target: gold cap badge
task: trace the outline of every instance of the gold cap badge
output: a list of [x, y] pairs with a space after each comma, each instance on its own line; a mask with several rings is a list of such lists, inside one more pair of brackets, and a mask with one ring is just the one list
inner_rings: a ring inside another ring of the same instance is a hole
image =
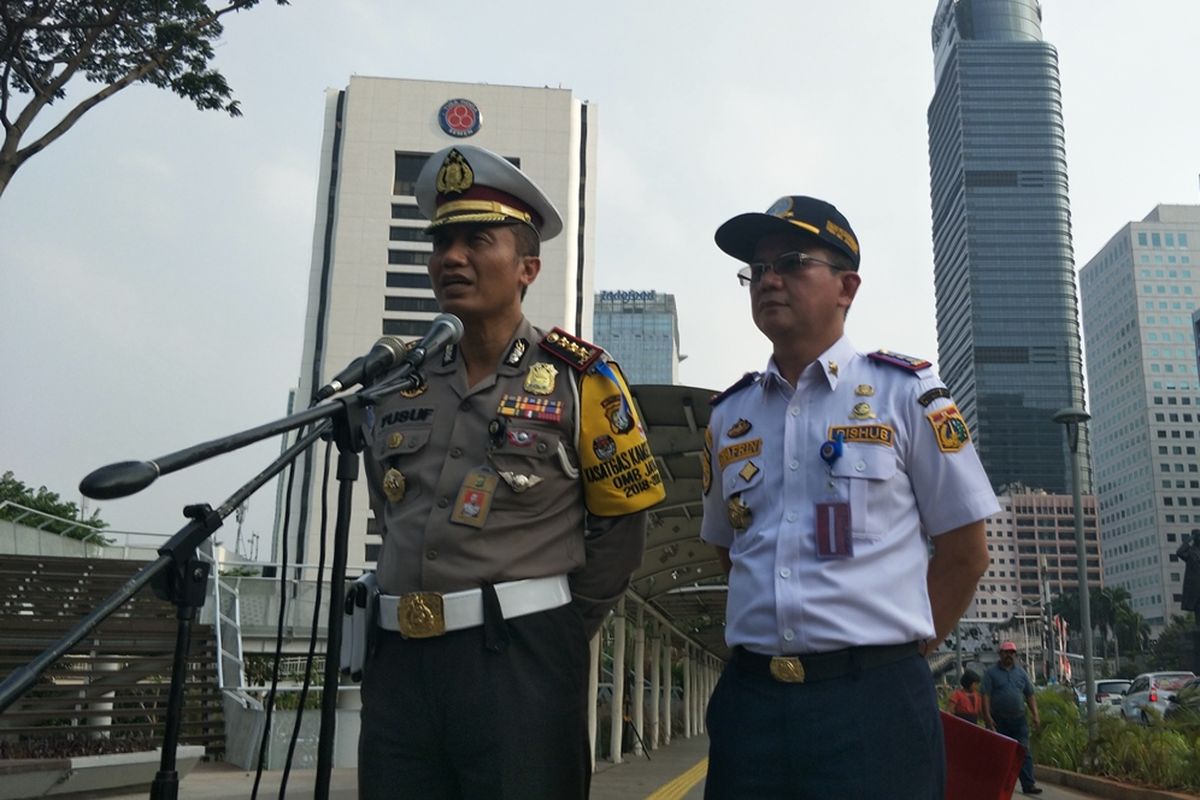
[[435, 184], [438, 194], [462, 193], [474, 185], [474, 172], [465, 158], [458, 150], [454, 149], [447, 154], [437, 174]]

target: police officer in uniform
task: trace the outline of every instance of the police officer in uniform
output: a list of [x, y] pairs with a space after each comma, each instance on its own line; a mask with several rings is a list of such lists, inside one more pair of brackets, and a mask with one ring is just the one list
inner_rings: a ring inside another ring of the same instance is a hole
[[923, 655], [948, 634], [968, 604], [988, 561], [983, 520], [999, 508], [960, 413], [928, 362], [888, 352], [860, 353], [844, 334], [844, 319], [860, 285], [858, 241], [847, 219], [830, 204], [809, 196], [780, 198], [766, 213], [739, 214], [716, 232], [717, 246], [744, 264], [737, 277], [749, 290], [753, 320], [774, 346], [765, 372], [749, 374], [714, 400], [705, 453], [703, 539], [714, 545], [729, 575], [726, 638], [733, 654], [708, 705], [710, 760], [706, 798], [942, 798], [944, 785], [944, 750], [932, 678]]
[[590, 640], [641, 561], [647, 508], [665, 497], [661, 479], [623, 377], [601, 349], [560, 330], [539, 331], [523, 316], [521, 299], [540, 271], [539, 244], [562, 231], [561, 217], [539, 188], [508, 161], [482, 148], [459, 144], [433, 155], [417, 180], [416, 195], [434, 244], [428, 271], [440, 307], [464, 321], [462, 342], [430, 355], [422, 371], [426, 382], [381, 401], [368, 420], [366, 463], [372, 508], [383, 537], [377, 575], [380, 589], [378, 642], [364, 669], [358, 789], [362, 798], [546, 798], [586, 798], [590, 777], [586, 690]]

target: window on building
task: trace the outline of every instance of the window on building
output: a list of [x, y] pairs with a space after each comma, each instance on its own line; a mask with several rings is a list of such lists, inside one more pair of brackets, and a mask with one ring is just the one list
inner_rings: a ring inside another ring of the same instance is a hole
[[431, 154], [430, 153], [396, 152], [395, 157], [393, 195], [404, 195], [411, 196], [415, 195], [415, 183], [420, 172]]
[[426, 219], [417, 206], [410, 204], [401, 204], [395, 203], [391, 205], [391, 219], [398, 219], [422, 220]]
[[431, 253], [427, 252], [402, 250], [388, 250], [388, 264], [405, 265], [418, 265], [423, 266], [428, 265]]
[[411, 320], [383, 320], [382, 325], [382, 333], [386, 335], [414, 336], [423, 335], [428, 331], [429, 325], [429, 321]]
[[390, 296], [385, 298], [385, 310], [398, 312], [411, 311], [433, 313], [437, 313], [441, 310], [437, 300], [433, 298], [411, 297], [396, 297]]
[[386, 276], [386, 285], [391, 288], [416, 288], [431, 289], [431, 282], [428, 273], [407, 273], [389, 272]]

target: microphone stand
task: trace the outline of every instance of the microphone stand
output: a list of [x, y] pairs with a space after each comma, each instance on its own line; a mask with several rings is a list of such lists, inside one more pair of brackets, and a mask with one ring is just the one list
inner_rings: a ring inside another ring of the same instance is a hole
[[191, 624], [203, 603], [210, 565], [198, 559], [195, 550], [252, 494], [331, 430], [339, 451], [337, 474], [339, 486], [327, 635], [326, 659], [315, 796], [321, 800], [328, 798], [336, 717], [338, 666], [343, 617], [336, 590], [345, 581], [352, 488], [358, 474], [358, 454], [365, 445], [363, 426], [367, 407], [394, 391], [417, 386], [424, 380], [416, 373], [417, 363], [405, 362], [381, 385], [242, 432], [187, 448], [150, 462], [129, 461], [105, 466], [89, 474], [80, 484], [84, 494], [101, 500], [131, 495], [152, 483], [157, 477], [259, 441], [322, 420], [215, 510], [205, 503], [186, 506], [183, 514], [191, 520], [158, 550], [159, 557], [139, 571], [77, 623], [58, 642], [0, 682], [0, 713], [8, 709], [47, 669], [148, 583], [158, 596], [177, 605], [177, 630], [160, 766], [151, 788], [151, 800], [177, 800], [179, 780], [175, 762], [181, 722]]

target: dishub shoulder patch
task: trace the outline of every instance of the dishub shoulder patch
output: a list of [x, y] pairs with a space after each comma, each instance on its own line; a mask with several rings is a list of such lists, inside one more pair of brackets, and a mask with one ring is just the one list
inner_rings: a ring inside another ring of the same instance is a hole
[[539, 342], [539, 347], [565, 363], [573, 369], [580, 372], [586, 371], [603, 353], [602, 348], [572, 335], [560, 328], [556, 327]]
[[747, 372], [735, 383], [723, 391], [713, 396], [709, 402], [711, 407], [715, 407], [726, 399], [757, 380], [760, 374], [757, 372]]
[[870, 360], [899, 368], [914, 374], [932, 366], [930, 361], [882, 349], [871, 353], [867, 356]]

